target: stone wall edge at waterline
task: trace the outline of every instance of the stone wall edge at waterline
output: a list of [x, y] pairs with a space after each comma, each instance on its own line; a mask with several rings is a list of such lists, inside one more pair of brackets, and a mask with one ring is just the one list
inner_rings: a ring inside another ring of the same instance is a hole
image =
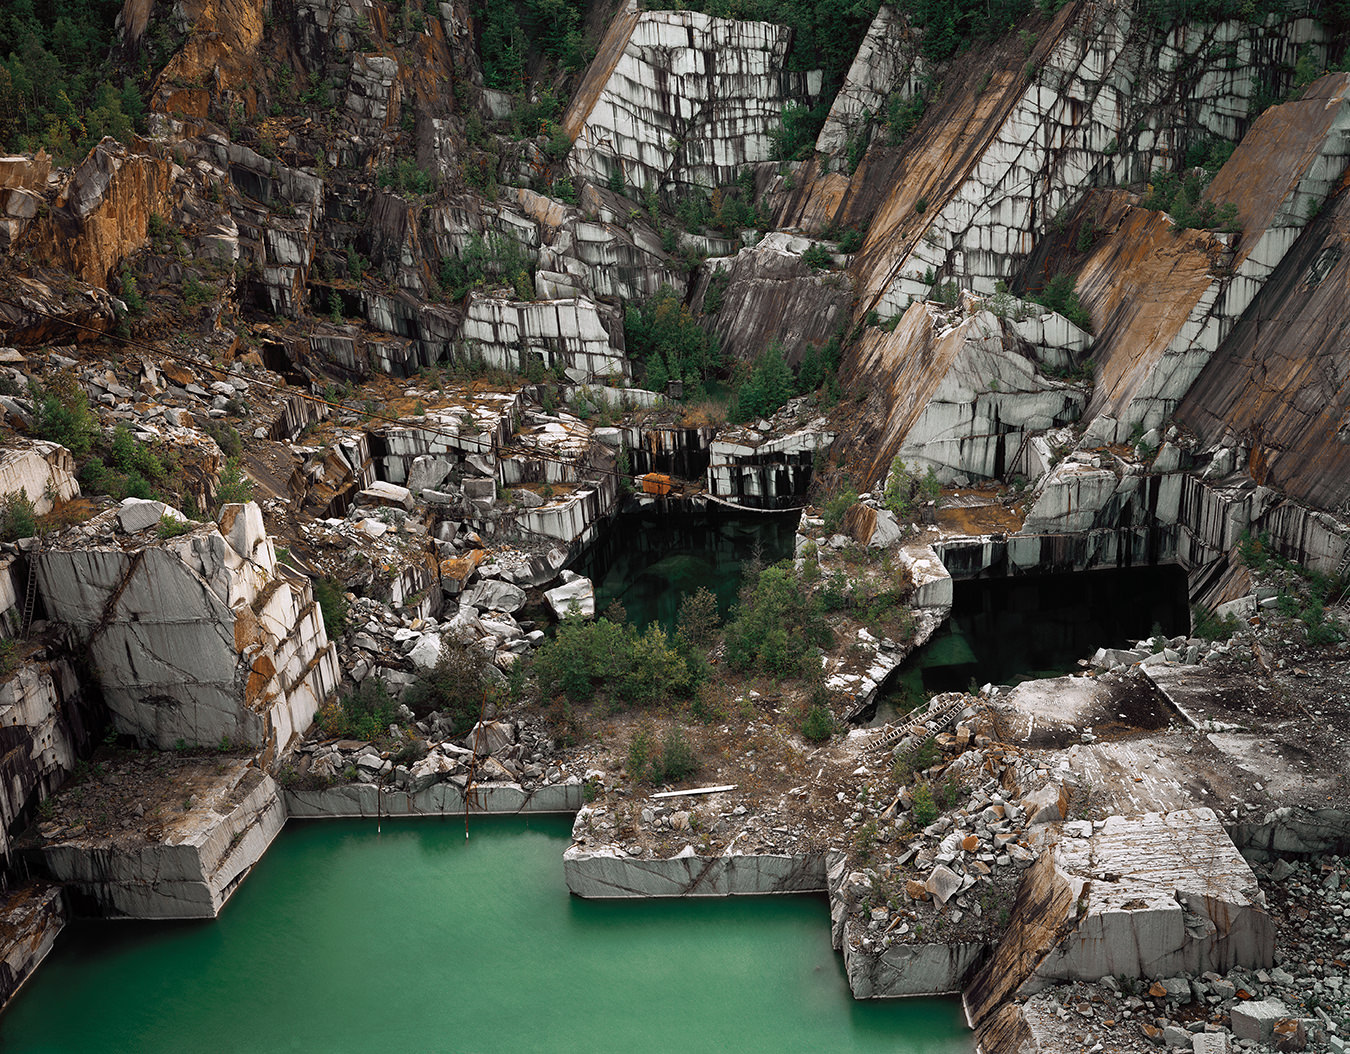
[[[319, 819], [386, 818], [464, 816], [466, 812], [464, 795], [452, 784], [437, 784], [414, 793], [405, 791], [383, 792], [374, 783], [356, 783], [315, 790], [284, 789], [282, 794], [290, 819]], [[467, 809], [468, 815], [573, 814], [584, 804], [584, 787], [578, 783], [553, 785], [527, 790], [516, 784], [479, 785], [473, 802]]]
[[637, 899], [755, 895], [827, 892], [824, 854], [755, 854], [702, 857], [693, 854], [661, 859], [646, 859], [619, 856], [611, 850], [592, 851], [573, 847], [563, 853], [564, 873], [569, 892], [585, 899]]

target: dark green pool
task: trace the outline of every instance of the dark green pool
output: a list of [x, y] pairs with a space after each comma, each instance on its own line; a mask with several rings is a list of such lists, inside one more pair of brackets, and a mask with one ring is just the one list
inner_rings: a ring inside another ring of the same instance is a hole
[[1177, 566], [1101, 570], [1072, 574], [1013, 577], [956, 581], [952, 614], [927, 645], [909, 658], [886, 687], [887, 697], [925, 698], [935, 692], [965, 690], [972, 683], [1014, 684], [1027, 679], [1058, 676], [1075, 670], [1079, 659], [1089, 658], [1098, 647], [1126, 647], [1158, 630], [1171, 636], [1189, 631], [1186, 573]]
[[738, 596], [744, 562], [756, 557], [765, 565], [792, 557], [799, 513], [740, 513], [709, 505], [708, 511], [661, 511], [625, 512], [616, 517], [593, 546], [583, 554], [575, 570], [593, 580], [596, 592], [596, 611], [602, 613], [613, 600], [623, 604], [629, 621], [640, 628], [655, 620], [673, 631], [681, 598], [703, 586], [715, 594], [724, 617]]
[[963, 1052], [973, 1048], [955, 1000], [926, 1000], [863, 1004], [850, 1000], [838, 955], [830, 949], [828, 908], [823, 898], [787, 897], [699, 901], [586, 902], [567, 895], [560, 858], [571, 830], [568, 819], [474, 820], [467, 845], [462, 823], [414, 820], [386, 823], [380, 836], [371, 822], [331, 821], [289, 825], [217, 921], [202, 923], [79, 922], [68, 928], [49, 959], [0, 1020], [0, 1051], [53, 1052], [385, 1054], [391, 1052], [636, 1054], [640, 1052]]

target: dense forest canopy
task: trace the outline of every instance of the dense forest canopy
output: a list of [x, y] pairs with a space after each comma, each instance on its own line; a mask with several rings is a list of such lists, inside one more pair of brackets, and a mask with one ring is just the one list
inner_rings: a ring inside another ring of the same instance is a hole
[[117, 71], [111, 59], [115, 20], [122, 6], [121, 0], [9, 0], [0, 16], [0, 148], [27, 152], [45, 148], [57, 161], [67, 163], [78, 158], [106, 134], [128, 141], [145, 112], [142, 95], [130, 71]]

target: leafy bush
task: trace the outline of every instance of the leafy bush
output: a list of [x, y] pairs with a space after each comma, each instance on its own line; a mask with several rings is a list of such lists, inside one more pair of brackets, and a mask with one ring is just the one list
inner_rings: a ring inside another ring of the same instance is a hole
[[1040, 292], [1032, 295], [1033, 300], [1058, 313], [1080, 328], [1090, 332], [1092, 328], [1092, 320], [1090, 315], [1082, 305], [1075, 289], [1075, 281], [1071, 275], [1061, 272], [1053, 277]]
[[724, 634], [728, 665], [734, 669], [761, 672], [772, 676], [787, 677], [799, 675], [813, 662], [812, 648], [830, 646], [834, 637], [819, 610], [810, 600], [790, 562], [786, 561], [749, 575]]
[[847, 254], [853, 254], [861, 248], [865, 237], [863, 233], [855, 228], [847, 228], [838, 239], [837, 246], [840, 253]]
[[12, 638], [0, 638], [0, 677], [7, 676], [17, 668], [19, 659], [19, 648], [18, 641]]
[[913, 803], [912, 810], [915, 823], [921, 827], [927, 826], [935, 821], [940, 813], [933, 794], [931, 784], [927, 781], [922, 781], [915, 786], [911, 792]]
[[395, 723], [395, 704], [383, 682], [373, 676], [367, 678], [350, 693], [340, 700], [327, 703], [320, 710], [316, 719], [324, 736], [370, 740], [378, 739], [386, 735], [390, 725]]
[[717, 341], [700, 327], [678, 293], [671, 286], [663, 285], [656, 294], [640, 305], [628, 304], [625, 313], [625, 341], [629, 355], [642, 361], [646, 368], [645, 388], [661, 392], [672, 378], [684, 381], [686, 399], [699, 399], [705, 395], [704, 386], [720, 365], [720, 351]]
[[46, 389], [34, 383], [30, 388], [35, 410], [35, 431], [38, 437], [61, 444], [77, 457], [87, 454], [100, 430], [97, 417], [90, 408], [87, 394], [72, 374], [62, 373], [55, 378]]
[[792, 372], [786, 363], [781, 344], [773, 339], [765, 351], [758, 356], [747, 375], [737, 388], [728, 410], [728, 417], [734, 422], [741, 422], [771, 415], [783, 406], [793, 394], [796, 387]]
[[636, 781], [656, 785], [666, 782], [677, 782], [697, 772], [702, 764], [682, 731], [675, 727], [669, 728], [659, 746], [650, 728], [642, 727], [635, 732], [629, 747], [627, 768], [631, 778]]
[[403, 194], [420, 195], [430, 194], [436, 189], [436, 176], [421, 168], [414, 158], [405, 157], [397, 160], [392, 165], [381, 168], [378, 173], [378, 182], [380, 186]]
[[332, 578], [322, 577], [313, 580], [313, 591], [315, 600], [320, 607], [326, 632], [330, 640], [336, 639], [345, 629], [349, 611], [349, 604], [340, 584]]
[[627, 623], [601, 618], [589, 623], [578, 615], [570, 615], [563, 620], [554, 639], [540, 647], [533, 664], [541, 689], [546, 696], [564, 695], [574, 702], [585, 702], [601, 696], [614, 709], [650, 706], [671, 700], [687, 698], [695, 687], [699, 670], [678, 651], [663, 628], [653, 622], [644, 633]]
[[828, 114], [828, 100], [813, 108], [791, 103], [781, 111], [779, 127], [771, 133], [774, 144], [774, 159], [782, 161], [804, 160], [812, 154], [816, 140]]
[[151, 481], [160, 481], [165, 475], [165, 470], [162, 462], [156, 452], [151, 447], [136, 440], [124, 425], [118, 425], [115, 429], [109, 453], [109, 462], [117, 469], [127, 473], [135, 473]]
[[188, 533], [195, 526], [191, 521], [180, 519], [165, 513], [161, 517], [156, 529], [157, 536], [162, 539], [168, 539]]
[[529, 299], [533, 299], [534, 258], [526, 248], [513, 238], [498, 234], [490, 234], [486, 239], [481, 235], [474, 235], [460, 256], [443, 257], [440, 268], [440, 283], [443, 291], [448, 298], [455, 301], [461, 300], [470, 290], [486, 284], [490, 278], [507, 284], [518, 290], [526, 288], [530, 291]]
[[1238, 619], [1231, 613], [1221, 618], [1211, 610], [1197, 606], [1192, 609], [1193, 629], [1195, 636], [1211, 641], [1225, 641], [1232, 637], [1239, 627]]
[[[6, 5], [4, 17], [0, 19], [0, 147], [9, 152], [31, 153], [43, 147], [62, 165], [76, 161], [106, 134], [130, 144], [137, 129], [142, 127], [146, 106], [136, 84], [129, 78], [122, 79], [120, 89], [114, 81], [115, 21], [122, 6], [112, 0], [72, 0], [58, 4], [23, 1]], [[168, 57], [157, 45], [158, 34], [169, 30], [165, 27], [148, 35], [146, 61], [162, 64]]]
[[801, 733], [808, 740], [815, 743], [826, 742], [835, 732], [835, 721], [831, 712], [827, 707], [819, 703], [813, 703], [805, 711], [800, 726]]
[[460, 735], [472, 728], [482, 714], [485, 702], [493, 689], [488, 672], [491, 660], [484, 651], [447, 634], [443, 639], [437, 663], [431, 670], [421, 672], [405, 694], [406, 705], [421, 719], [435, 710], [452, 719], [452, 735]]
[[1179, 232], [1189, 229], [1218, 229], [1235, 233], [1241, 229], [1236, 218], [1236, 205], [1232, 203], [1217, 204], [1211, 200], [1204, 200], [1203, 192], [1213, 174], [1206, 171], [1203, 175], [1193, 170], [1183, 176], [1164, 171], [1154, 172], [1150, 178], [1150, 189], [1142, 204], [1146, 208], [1167, 212], [1173, 219]]
[[37, 533], [37, 525], [34, 502], [28, 499], [26, 490], [22, 489], [18, 492], [9, 494], [0, 499], [0, 541], [9, 542], [33, 536]]
[[926, 109], [926, 99], [922, 93], [902, 97], [898, 92], [890, 95], [886, 102], [886, 125], [889, 142], [893, 145], [900, 145], [918, 123]]
[[227, 459], [226, 465], [220, 474], [217, 492], [217, 501], [220, 505], [246, 502], [252, 499], [254, 482], [244, 474], [239, 458], [232, 457]]
[[802, 262], [814, 269], [824, 269], [833, 266], [833, 256], [824, 246], [818, 243], [813, 243], [802, 255]]
[[844, 489], [827, 500], [822, 509], [825, 530], [832, 534], [837, 532], [842, 527], [843, 519], [850, 508], [858, 502], [858, 492], [850, 487]]

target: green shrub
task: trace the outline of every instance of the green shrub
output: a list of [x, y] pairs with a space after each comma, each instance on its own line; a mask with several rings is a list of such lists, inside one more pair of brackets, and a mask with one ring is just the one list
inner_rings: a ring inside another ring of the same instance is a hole
[[669, 728], [659, 745], [651, 729], [644, 726], [635, 731], [629, 747], [627, 765], [629, 775], [634, 781], [657, 785], [667, 782], [678, 782], [697, 772], [702, 765], [683, 732], [677, 727]]
[[330, 640], [334, 640], [341, 635], [345, 628], [349, 612], [349, 604], [339, 582], [331, 578], [321, 577], [313, 580], [313, 591], [315, 600], [320, 607], [326, 632]]
[[18, 641], [12, 638], [0, 638], [0, 677], [7, 676], [17, 668], [19, 660], [19, 646]]
[[814, 243], [802, 254], [802, 262], [813, 269], [824, 269], [833, 266], [833, 256], [822, 244]]
[[449, 256], [442, 259], [440, 267], [440, 284], [447, 299], [459, 301], [471, 290], [495, 280], [510, 284], [518, 290], [526, 286], [530, 294], [522, 299], [533, 299], [533, 276], [536, 263], [530, 251], [513, 238], [499, 234], [490, 234], [485, 238], [481, 235], [473, 235], [460, 256]]
[[1211, 641], [1226, 641], [1239, 629], [1239, 623], [1236, 617], [1231, 613], [1221, 618], [1211, 610], [1197, 606], [1192, 609], [1193, 632], [1195, 636]]
[[890, 95], [886, 102], [886, 124], [888, 139], [892, 145], [900, 145], [918, 123], [926, 109], [926, 100], [922, 94], [903, 96], [897, 92]]
[[819, 703], [814, 703], [805, 710], [800, 726], [801, 733], [808, 740], [815, 743], [826, 742], [835, 733], [835, 720], [830, 710], [825, 706]]
[[377, 178], [380, 186], [406, 195], [422, 195], [429, 194], [435, 190], [437, 181], [435, 175], [421, 168], [414, 158], [406, 157], [396, 161], [391, 165], [380, 169]]
[[696, 686], [701, 664], [689, 662], [674, 645], [663, 628], [653, 622], [644, 633], [625, 622], [602, 618], [589, 622], [578, 615], [570, 615], [562, 621], [553, 640], [543, 645], [535, 655], [534, 667], [541, 689], [547, 697], [563, 695], [576, 703], [601, 697], [614, 709], [651, 706], [666, 701], [687, 698]]
[[915, 785], [911, 792], [913, 803], [912, 809], [914, 822], [921, 827], [926, 827], [937, 819], [939, 812], [930, 783], [925, 780]]
[[100, 430], [97, 417], [90, 408], [87, 395], [72, 374], [64, 373], [55, 378], [47, 389], [34, 384], [29, 388], [34, 404], [35, 430], [37, 437], [59, 443], [77, 457], [87, 454]]
[[770, 416], [784, 405], [793, 395], [796, 387], [793, 375], [785, 360], [781, 344], [775, 338], [755, 361], [748, 374], [736, 389], [728, 410], [730, 421], [739, 422]]
[[156, 529], [158, 537], [162, 539], [168, 539], [188, 533], [196, 525], [187, 520], [181, 520], [165, 512], [161, 517]]
[[645, 388], [653, 391], [662, 392], [670, 380], [679, 379], [685, 383], [685, 399], [703, 398], [705, 387], [721, 364], [720, 348], [716, 339], [701, 328], [677, 291], [664, 284], [652, 297], [639, 305], [630, 304], [626, 307], [624, 333], [628, 354], [642, 362], [646, 368]]
[[461, 735], [471, 729], [483, 712], [485, 703], [494, 690], [488, 674], [490, 659], [484, 651], [447, 634], [443, 637], [438, 661], [432, 669], [420, 673], [404, 695], [406, 704], [420, 719], [435, 711], [452, 718], [452, 735]]
[[242, 466], [238, 457], [227, 458], [226, 466], [220, 474], [217, 492], [217, 501], [220, 505], [246, 502], [252, 499], [254, 486], [253, 481], [244, 474]]
[[845, 489], [826, 500], [822, 510], [825, 530], [829, 533], [836, 533], [841, 529], [845, 515], [858, 501], [858, 492], [850, 487]]
[[322, 707], [317, 718], [321, 730], [325, 736], [370, 740], [378, 739], [387, 735], [389, 726], [395, 723], [395, 704], [383, 682], [371, 675], [340, 701], [331, 702]]
[[1060, 314], [1078, 327], [1090, 332], [1092, 328], [1092, 320], [1090, 315], [1080, 302], [1073, 277], [1061, 271], [1053, 277], [1040, 292], [1032, 295], [1033, 300]]
[[837, 244], [839, 252], [845, 254], [853, 254], [861, 248], [864, 241], [864, 234], [855, 228], [848, 228], [838, 239]]
[[789, 560], [749, 575], [724, 633], [728, 665], [734, 669], [759, 672], [778, 677], [797, 676], [815, 662], [813, 648], [830, 646], [834, 636], [817, 607], [808, 597]]
[[0, 499], [0, 541], [10, 542], [34, 536], [37, 532], [37, 523], [34, 503], [28, 499], [26, 490], [22, 489], [18, 492], [9, 494]]

